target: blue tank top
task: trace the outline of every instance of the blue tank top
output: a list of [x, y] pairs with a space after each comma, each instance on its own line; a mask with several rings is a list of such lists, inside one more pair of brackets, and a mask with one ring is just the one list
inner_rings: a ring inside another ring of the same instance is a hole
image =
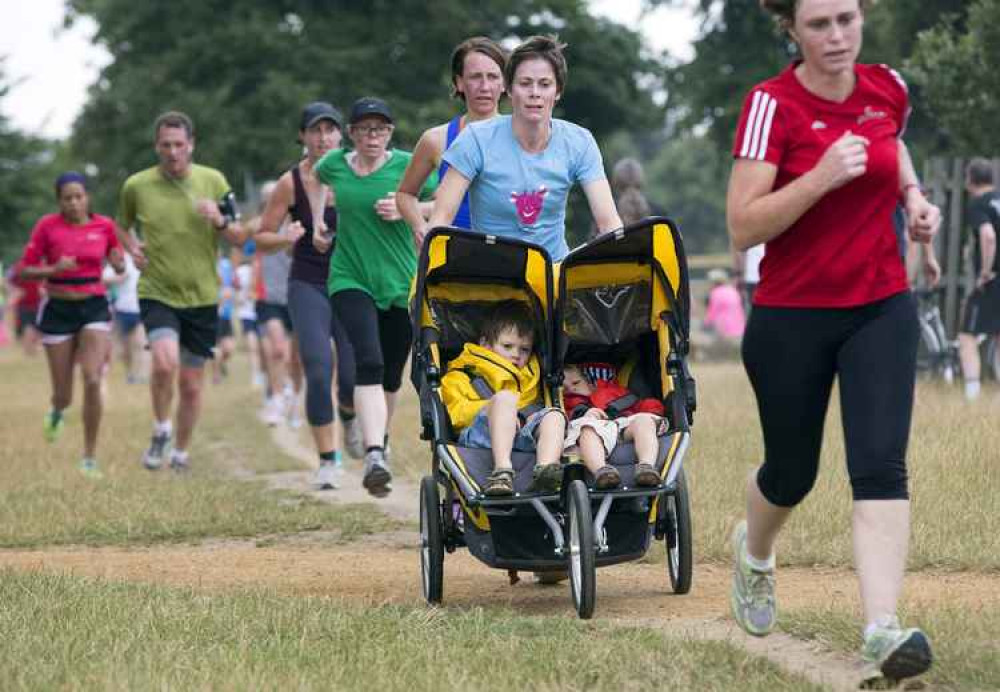
[[[465, 229], [472, 229], [469, 205], [469, 195], [467, 190], [460, 205], [452, 224], [453, 226]], [[461, 115], [455, 117], [449, 122], [447, 132], [445, 149], [448, 148], [459, 134], [461, 129]], [[447, 162], [442, 159], [438, 172], [439, 185], [444, 178], [446, 173], [450, 166]]]

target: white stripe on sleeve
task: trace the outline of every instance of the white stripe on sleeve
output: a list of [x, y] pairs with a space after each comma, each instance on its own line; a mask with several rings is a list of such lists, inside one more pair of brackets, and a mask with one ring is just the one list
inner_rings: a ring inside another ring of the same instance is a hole
[[777, 102], [775, 99], [771, 98], [769, 102], [762, 129], [762, 134], [760, 146], [756, 156], [757, 160], [765, 160], [767, 153], [770, 133]]
[[747, 119], [745, 128], [743, 144], [740, 153], [741, 158], [747, 157], [751, 144], [752, 135], [759, 108], [761, 97], [764, 96], [763, 92], [758, 91], [754, 93], [750, 113]]

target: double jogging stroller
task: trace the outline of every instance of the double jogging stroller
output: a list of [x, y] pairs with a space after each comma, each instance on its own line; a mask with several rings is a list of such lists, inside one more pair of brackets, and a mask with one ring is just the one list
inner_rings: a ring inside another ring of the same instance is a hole
[[[411, 375], [419, 396], [423, 435], [431, 443], [432, 471], [420, 484], [421, 564], [424, 596], [430, 604], [442, 601], [444, 554], [463, 546], [488, 566], [511, 571], [568, 572], [574, 605], [581, 619], [592, 617], [595, 601], [596, 568], [642, 558], [654, 539], [665, 541], [669, 579], [675, 593], [687, 593], [692, 579], [691, 518], [683, 465], [695, 404], [694, 383], [687, 368], [689, 299], [687, 270], [680, 234], [670, 220], [655, 217], [598, 238], [572, 251], [559, 266], [553, 264], [541, 246], [452, 228], [435, 228], [424, 241], [411, 308], [416, 340]], [[446, 367], [468, 341], [476, 342], [482, 320], [497, 300], [521, 299], [532, 308], [538, 324], [536, 348], [542, 368], [542, 386], [546, 406], [561, 406], [562, 363], [598, 362], [612, 366], [619, 382], [641, 397], [655, 397], [663, 401], [669, 426], [660, 435], [656, 469], [662, 481], [654, 487], [634, 487], [635, 452], [632, 443], [619, 443], [608, 462], [618, 469], [622, 481], [616, 489], [595, 490], [592, 478], [581, 463], [564, 463], [561, 491], [547, 494], [529, 492], [535, 454], [514, 452], [514, 496], [486, 497], [481, 490], [493, 466], [491, 450], [460, 447], [438, 390]]]

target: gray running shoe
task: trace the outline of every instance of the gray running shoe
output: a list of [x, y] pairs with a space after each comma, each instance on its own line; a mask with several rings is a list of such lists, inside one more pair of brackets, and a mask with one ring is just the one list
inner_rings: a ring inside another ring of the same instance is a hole
[[319, 490], [339, 489], [340, 485], [340, 480], [342, 473], [342, 465], [336, 462], [330, 461], [322, 461], [316, 474], [314, 481]]
[[346, 453], [353, 459], [359, 460], [364, 457], [364, 445], [361, 431], [359, 418], [356, 416], [349, 421], [342, 421], [343, 433], [343, 441]]
[[151, 438], [150, 446], [144, 453], [142, 457], [142, 463], [145, 468], [149, 470], [157, 470], [161, 468], [171, 443], [171, 435], [168, 433], [154, 433]]
[[383, 451], [374, 449], [364, 455], [364, 466], [363, 485], [372, 496], [383, 497], [391, 491], [391, 472]]
[[774, 569], [758, 570], [752, 567], [747, 561], [746, 539], [747, 531], [746, 521], [741, 521], [734, 530], [732, 539], [735, 561], [734, 573], [731, 596], [731, 607], [735, 618], [740, 626], [748, 633], [754, 636], [765, 636], [771, 632], [774, 627], [777, 616]]
[[865, 667], [863, 686], [867, 688], [879, 687], [879, 683], [883, 681], [893, 686], [902, 680], [920, 675], [929, 669], [933, 661], [933, 657], [928, 639], [921, 630], [914, 628], [903, 629], [897, 617], [893, 616], [878, 626], [865, 640], [862, 652]]

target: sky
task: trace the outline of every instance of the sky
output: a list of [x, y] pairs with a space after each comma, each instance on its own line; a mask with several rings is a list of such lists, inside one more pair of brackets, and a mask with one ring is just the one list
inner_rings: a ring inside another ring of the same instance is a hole
[[[90, 21], [78, 21], [70, 31], [62, 29], [64, 0], [0, 0], [4, 19], [0, 26], [0, 57], [6, 56], [4, 69], [8, 82], [17, 82], [0, 104], [0, 108], [11, 120], [14, 127], [22, 131], [54, 138], [66, 137], [85, 100], [87, 88], [95, 81], [100, 69], [111, 60], [105, 50], [90, 43], [97, 27]], [[668, 50], [681, 59], [691, 58], [691, 43], [696, 36], [697, 25], [688, 9], [660, 9], [642, 19], [641, 29], [650, 46], [659, 50]], [[640, 0], [589, 0], [594, 12], [630, 26], [640, 25]]]

